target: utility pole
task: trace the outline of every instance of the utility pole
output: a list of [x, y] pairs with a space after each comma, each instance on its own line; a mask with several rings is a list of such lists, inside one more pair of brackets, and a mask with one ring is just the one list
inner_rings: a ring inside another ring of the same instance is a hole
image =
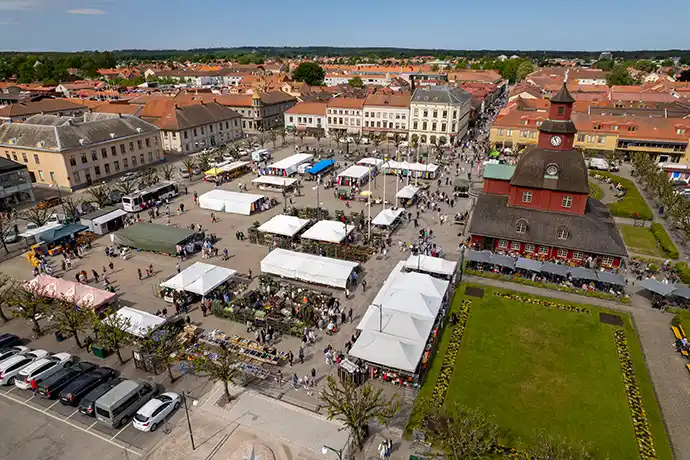
[[371, 241], [371, 201], [372, 197], [371, 192], [371, 178], [372, 170], [370, 164], [369, 167], [369, 171], [368, 192], [367, 202], [368, 204], [368, 240]]

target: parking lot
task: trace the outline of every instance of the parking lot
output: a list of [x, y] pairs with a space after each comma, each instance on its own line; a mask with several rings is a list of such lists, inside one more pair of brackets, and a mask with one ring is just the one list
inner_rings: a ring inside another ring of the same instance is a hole
[[[6, 406], [1, 412], [5, 418], [11, 419], [1, 426], [16, 423], [14, 415], [17, 411], [28, 412], [27, 417], [22, 416], [22, 423], [32, 420], [39, 422], [43, 418], [47, 425], [44, 429], [59, 433], [66, 431], [79, 431], [87, 435], [84, 444], [83, 448], [94, 444], [99, 453], [99, 460], [110, 459], [100, 455], [101, 449], [112, 450], [116, 452], [126, 452], [130, 456], [125, 458], [141, 457], [158, 443], [166, 433], [167, 426], [171, 428], [184, 416], [182, 408], [173, 412], [167, 421], [166, 426], [162, 426], [155, 432], [142, 432], [134, 428], [131, 423], [117, 429], [110, 428], [98, 422], [94, 418], [83, 415], [74, 407], [63, 405], [57, 400], [44, 399], [38, 396], [33, 396], [30, 390], [21, 390], [14, 386], [2, 386], [0, 390], [0, 407]], [[5, 445], [13, 444], [3, 427], [3, 433], [0, 437], [0, 444]], [[39, 458], [39, 456], [21, 456], [10, 454], [6, 458]], [[78, 440], [71, 433], [69, 436], [71, 445]], [[53, 458], [80, 458], [63, 455], [58, 455]], [[26, 448], [26, 446], [17, 444], [17, 448]], [[92, 458], [93, 450], [88, 457]], [[45, 452], [51, 452], [51, 448]]]

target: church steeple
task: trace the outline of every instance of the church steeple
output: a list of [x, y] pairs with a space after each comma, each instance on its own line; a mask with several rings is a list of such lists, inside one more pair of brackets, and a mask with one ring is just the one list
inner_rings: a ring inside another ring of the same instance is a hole
[[550, 102], [549, 119], [543, 122], [539, 128], [539, 134], [538, 145], [542, 148], [552, 150], [569, 150], [573, 148], [574, 138], [577, 130], [571, 119], [572, 110], [575, 100], [568, 90], [565, 81], [560, 91], [551, 97]]

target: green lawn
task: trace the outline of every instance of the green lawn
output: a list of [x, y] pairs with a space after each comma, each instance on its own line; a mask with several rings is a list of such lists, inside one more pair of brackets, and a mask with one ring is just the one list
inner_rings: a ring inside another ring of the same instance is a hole
[[[599, 176], [609, 177], [617, 183], [621, 183], [627, 190], [626, 196], [608, 205], [613, 215], [621, 217], [634, 218], [636, 214], [638, 218], [646, 220], [653, 220], [653, 214], [649, 207], [637, 188], [631, 180], [603, 171], [589, 171], [590, 176], [600, 175]], [[609, 187], [608, 183], [592, 179], [595, 183], [601, 187]]]
[[589, 183], [590, 195], [591, 197], [597, 199], [597, 200], [601, 200], [603, 196], [603, 192], [599, 185], [595, 184], [592, 182]]
[[[544, 430], [548, 435], [588, 443], [596, 458], [611, 458], [630, 459], [639, 458], [632, 426], [632, 420], [613, 337], [613, 327], [599, 322], [599, 308], [589, 306], [591, 314], [562, 311], [494, 296], [494, 288], [477, 285], [485, 290], [484, 298], [472, 298], [472, 307], [453, 372], [445, 403], [456, 401], [471, 408], [477, 407], [494, 416], [507, 433], [505, 443], [510, 446], [529, 445], [534, 442], [537, 430]], [[671, 460], [672, 456], [661, 417], [636, 335], [627, 315], [622, 315], [637, 379], [641, 390], [659, 458]], [[447, 332], [442, 334], [440, 346], [420, 393], [420, 400], [431, 395], [451, 335]], [[461, 285], [451, 307], [456, 310], [464, 296], [465, 285]], [[418, 421], [418, 413], [414, 412], [411, 419], [411, 426]]]
[[664, 258], [666, 255], [657, 244], [657, 240], [649, 227], [636, 227], [626, 224], [618, 224], [619, 227], [626, 246], [636, 253]]

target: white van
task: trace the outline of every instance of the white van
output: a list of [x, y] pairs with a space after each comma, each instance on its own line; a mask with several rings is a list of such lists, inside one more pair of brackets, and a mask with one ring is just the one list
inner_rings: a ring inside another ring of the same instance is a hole
[[608, 161], [602, 158], [592, 158], [589, 163], [589, 168], [592, 169], [604, 171], [608, 171], [609, 169], [609, 165]]
[[97, 400], [95, 404], [95, 412], [98, 422], [114, 428], [124, 424], [145, 404], [157, 393], [157, 389], [148, 382], [138, 382], [131, 380], [125, 380], [111, 389]]
[[267, 149], [259, 149], [252, 152], [251, 157], [252, 161], [257, 162], [265, 161], [266, 160], [271, 159], [271, 154], [269, 150]]

